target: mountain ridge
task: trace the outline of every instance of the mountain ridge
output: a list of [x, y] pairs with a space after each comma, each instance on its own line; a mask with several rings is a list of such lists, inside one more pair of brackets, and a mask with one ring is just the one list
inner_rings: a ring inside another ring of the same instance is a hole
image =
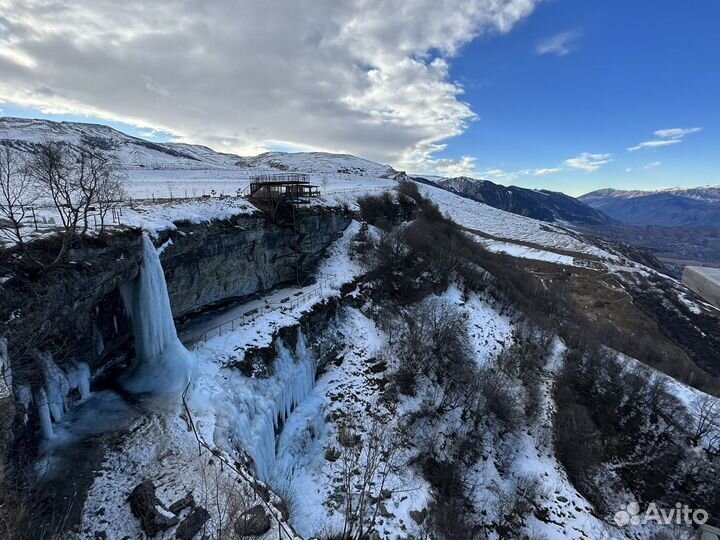
[[543, 189], [538, 190], [513, 186], [502, 186], [487, 180], [463, 176], [459, 177], [432, 180], [437, 186], [465, 195], [475, 200], [506, 211], [548, 222], [567, 222], [572, 224], [589, 225], [607, 225], [614, 221], [600, 211], [575, 198], [563, 193]]
[[621, 222], [629, 225], [687, 227], [720, 227], [720, 186], [705, 186], [696, 188], [676, 188], [652, 191], [639, 191], [606, 189], [594, 191], [581, 196], [579, 200]]

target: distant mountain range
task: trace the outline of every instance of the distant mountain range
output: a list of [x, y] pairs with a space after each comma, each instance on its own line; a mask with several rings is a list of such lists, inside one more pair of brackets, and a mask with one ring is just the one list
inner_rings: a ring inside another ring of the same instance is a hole
[[[623, 225], [679, 227], [720, 227], [720, 185], [689, 189], [673, 189], [650, 192], [603, 189], [576, 198], [557, 192], [499, 185], [487, 180], [464, 177], [446, 178], [429, 176], [414, 179], [427, 182], [502, 210], [548, 222], [559, 222], [596, 230]], [[126, 167], [132, 169], [244, 169], [296, 171], [320, 175], [344, 174], [393, 178], [406, 176], [391, 167], [351, 155], [316, 152], [293, 153], [269, 152], [253, 157], [217, 152], [205, 146], [180, 143], [158, 143], [131, 136], [105, 125], [83, 123], [0, 117], [0, 143], [30, 152], [42, 141], [59, 141], [76, 148], [87, 144], [111, 153]]]
[[482, 180], [465, 177], [433, 178], [432, 182], [438, 186], [468, 197], [472, 199], [509, 212], [548, 222], [564, 222], [572, 224], [590, 226], [597, 226], [610, 224], [612, 220], [602, 212], [595, 209], [577, 199], [559, 192], [529, 189], [513, 186], [507, 187], [499, 185], [487, 180]]
[[720, 185], [686, 189], [677, 188], [655, 191], [631, 191], [608, 189], [599, 190], [580, 196], [579, 200], [604, 213], [613, 219], [631, 225], [677, 227], [720, 227]]
[[391, 167], [346, 154], [334, 154], [319, 152], [301, 152], [297, 153], [269, 152], [250, 157], [218, 152], [206, 146], [180, 143], [158, 143], [131, 136], [105, 125], [73, 122], [56, 122], [47, 120], [0, 117], [0, 144], [8, 145], [23, 151], [32, 152], [35, 146], [45, 141], [61, 142], [75, 148], [91, 146], [113, 154], [126, 168], [164, 169], [260, 169], [304, 172], [322, 174], [340, 173], [391, 177], [398, 173]]

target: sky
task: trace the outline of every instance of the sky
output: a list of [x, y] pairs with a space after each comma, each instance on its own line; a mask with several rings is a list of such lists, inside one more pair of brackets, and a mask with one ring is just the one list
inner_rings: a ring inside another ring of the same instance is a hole
[[151, 140], [191, 142], [250, 156], [267, 150], [348, 152], [414, 173], [475, 176], [504, 184], [558, 190], [574, 195], [605, 187], [647, 189], [720, 183], [720, 60], [719, 3], [715, 0], [603, 0], [315, 0], [311, 2], [234, 0], [0, 0], [0, 115], [100, 122]]

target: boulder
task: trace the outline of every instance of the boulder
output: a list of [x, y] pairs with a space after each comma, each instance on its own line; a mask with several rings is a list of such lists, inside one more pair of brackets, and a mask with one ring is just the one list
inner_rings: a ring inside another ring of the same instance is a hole
[[182, 521], [181, 521], [176, 529], [175, 537], [179, 540], [192, 540], [201, 529], [210, 517], [210, 515], [207, 510], [199, 506], [195, 506]]
[[238, 536], [260, 536], [266, 533], [270, 530], [271, 526], [270, 518], [262, 506], [259, 503], [241, 514], [236, 520], [234, 526], [235, 531]]
[[174, 514], [179, 515], [184, 509], [189, 508], [195, 508], [195, 502], [192, 493], [188, 493], [186, 496], [180, 499], [169, 506], [169, 510]]
[[144, 532], [150, 537], [154, 536], [159, 532], [166, 530], [173, 526], [178, 524], [179, 520], [156, 496], [156, 488], [152, 482], [148, 480], [140, 484], [134, 488], [128, 499], [132, 512], [138, 519]]
[[428, 510], [424, 509], [422, 511], [412, 510], [409, 512], [409, 516], [419, 525], [421, 525], [425, 520], [427, 516], [427, 511]]

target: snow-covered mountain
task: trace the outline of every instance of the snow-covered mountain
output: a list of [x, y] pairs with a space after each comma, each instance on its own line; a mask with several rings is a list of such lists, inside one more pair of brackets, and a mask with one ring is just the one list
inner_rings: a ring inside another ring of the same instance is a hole
[[442, 187], [470, 197], [476, 200], [497, 208], [517, 214], [549, 222], [557, 221], [583, 225], [606, 225], [611, 221], [605, 214], [572, 197], [559, 192], [528, 189], [515, 186], [501, 186], [487, 180], [482, 180], [466, 177], [455, 177], [457, 178], [436, 179], [435, 183]]
[[389, 177], [397, 173], [391, 167], [346, 154], [334, 154], [318, 152], [268, 152], [252, 157], [217, 152], [205, 146], [181, 143], [157, 143], [128, 135], [108, 126], [97, 124], [0, 117], [0, 143], [7, 144], [22, 150], [31, 151], [33, 146], [44, 141], [58, 141], [77, 147], [84, 145], [98, 148], [114, 155], [125, 167], [133, 169], [168, 170], [220, 170], [237, 171], [258, 170], [298, 171], [321, 174], [348, 174], [378, 177], [385, 176]]
[[611, 188], [606, 188], [593, 191], [578, 197], [581, 199], [587, 200], [607, 198], [619, 198], [623, 199], [641, 197], [665, 193], [671, 195], [710, 202], [716, 202], [720, 201], [720, 185], [708, 185], [692, 188], [682, 188], [678, 187], [655, 190], [622, 190]]
[[615, 220], [632, 225], [654, 225], [668, 227], [720, 227], [720, 185], [694, 188], [677, 188], [653, 191], [631, 191], [608, 189], [597, 190], [578, 197], [581, 201], [594, 208], [603, 212]]

